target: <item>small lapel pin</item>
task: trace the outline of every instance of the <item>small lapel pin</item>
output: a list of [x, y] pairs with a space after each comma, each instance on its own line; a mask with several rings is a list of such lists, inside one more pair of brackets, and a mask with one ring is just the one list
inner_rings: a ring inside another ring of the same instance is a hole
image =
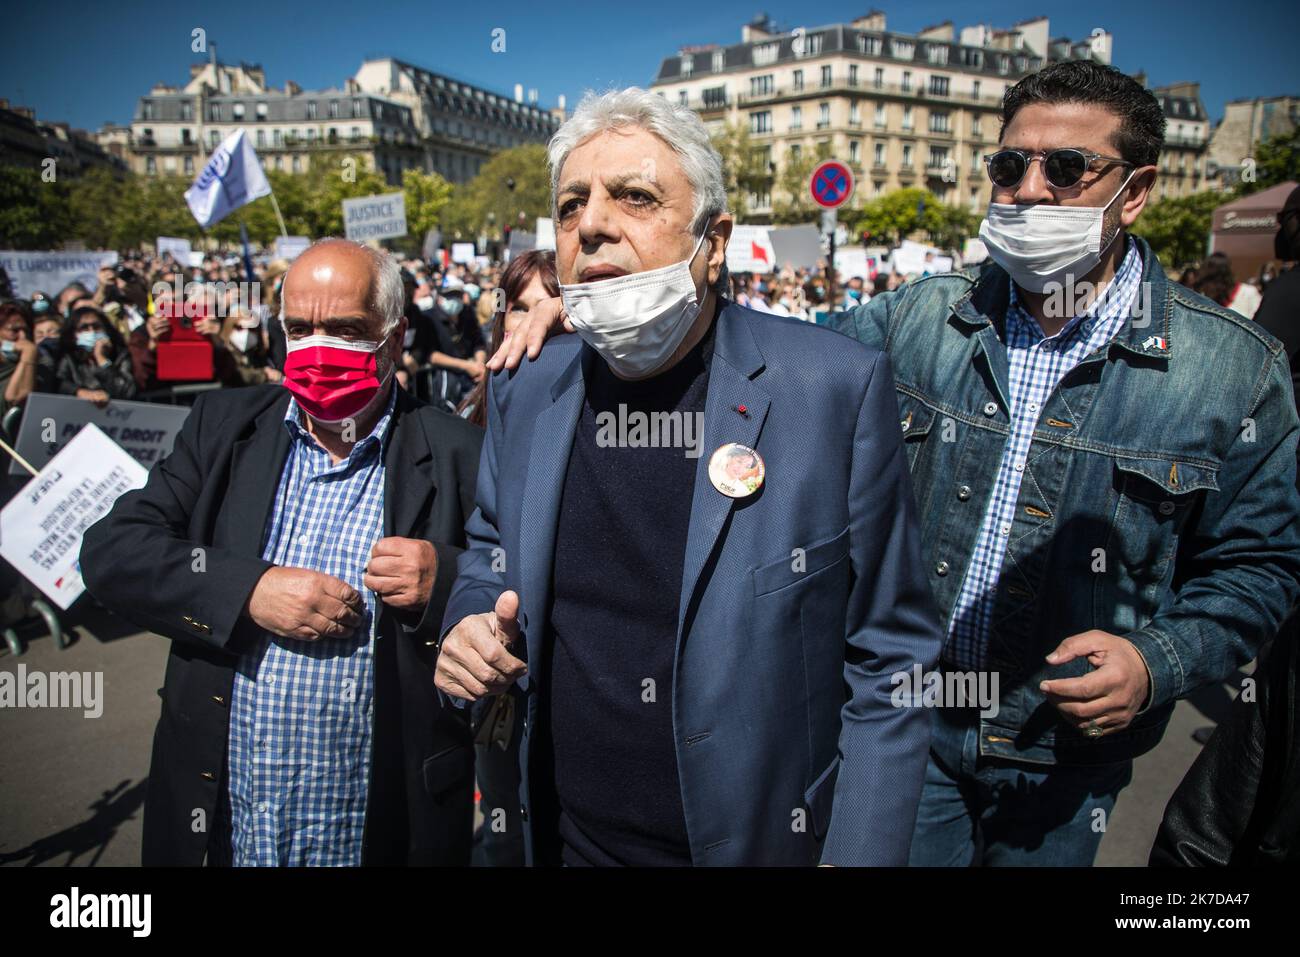
[[1167, 346], [1166, 342], [1163, 338], [1155, 336], [1149, 336], [1143, 343], [1143, 348], [1151, 348], [1153, 345], [1162, 351], [1167, 351]]
[[732, 498], [742, 498], [751, 495], [761, 487], [765, 478], [765, 465], [760, 455], [753, 449], [738, 443], [727, 443], [717, 449], [711, 457], [708, 471], [711, 482], [718, 491]]

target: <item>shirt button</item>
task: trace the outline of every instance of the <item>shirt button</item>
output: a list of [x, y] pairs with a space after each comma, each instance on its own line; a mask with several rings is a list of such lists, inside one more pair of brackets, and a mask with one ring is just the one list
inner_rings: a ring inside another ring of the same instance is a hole
[[1027, 408], [1032, 412], [1037, 412], [1039, 408], [1038, 404], [1034, 402], [1029, 402]]
[[267, 802], [258, 802], [257, 809], [259, 813], [267, 813], [268, 807]]
[[1166, 500], [1160, 503], [1158, 509], [1161, 514], [1167, 516], [1173, 513], [1175, 509], [1174, 502]]
[[309, 540], [309, 536], [305, 533], [299, 536], [298, 540], [299, 544], [307, 544]]
[[957, 494], [960, 501], [965, 501], [971, 497], [972, 491], [968, 485], [963, 485], [959, 487]]
[[997, 404], [991, 401], [986, 403], [983, 409], [985, 416], [991, 416], [995, 415], [997, 411]]
[[1023, 462], [1015, 463], [1015, 471], [1019, 472], [1023, 472], [1025, 467]]
[[270, 685], [274, 683], [274, 675], [268, 675], [265, 679], [266, 684]]
[[1000, 530], [1001, 534], [1005, 536], [1009, 535], [1012, 526], [1008, 523], [1002, 523]]
[[1042, 342], [1041, 347], [1043, 351], [1053, 351], [1054, 347], [1054, 342], [1050, 340], [1046, 340]]
[[941, 577], [946, 576], [949, 570], [949, 566], [947, 562], [941, 561], [935, 565], [935, 573]]

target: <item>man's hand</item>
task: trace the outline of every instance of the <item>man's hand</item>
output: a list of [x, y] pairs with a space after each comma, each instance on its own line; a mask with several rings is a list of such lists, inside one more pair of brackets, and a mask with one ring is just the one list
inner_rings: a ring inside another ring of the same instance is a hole
[[258, 581], [247, 603], [246, 614], [256, 625], [280, 637], [309, 641], [325, 638], [343, 638], [349, 636], [361, 622], [364, 605], [361, 595], [347, 583], [331, 575], [303, 568], [274, 566], [266, 571]]
[[385, 604], [400, 610], [423, 610], [428, 604], [437, 570], [437, 555], [433, 546], [429, 541], [397, 537], [384, 537], [375, 543], [365, 570], [363, 585], [376, 593]]
[[525, 352], [530, 360], [537, 358], [546, 339], [561, 332], [575, 332], [563, 307], [562, 297], [555, 297], [541, 300], [531, 308], [528, 314], [510, 336], [504, 339], [500, 347], [487, 362], [487, 369], [492, 372], [517, 368]]
[[1128, 726], [1150, 695], [1150, 678], [1144, 659], [1133, 644], [1124, 638], [1098, 630], [1091, 630], [1065, 639], [1046, 659], [1050, 664], [1060, 665], [1079, 657], [1086, 657], [1095, 670], [1078, 677], [1041, 681], [1039, 688], [1068, 721], [1081, 731], [1094, 726], [1107, 733], [1120, 730]]
[[473, 701], [489, 695], [503, 694], [527, 669], [524, 663], [506, 650], [518, 637], [519, 598], [514, 591], [506, 591], [497, 599], [494, 612], [464, 617], [450, 632], [442, 643], [436, 667], [435, 685], [440, 690], [455, 697]]

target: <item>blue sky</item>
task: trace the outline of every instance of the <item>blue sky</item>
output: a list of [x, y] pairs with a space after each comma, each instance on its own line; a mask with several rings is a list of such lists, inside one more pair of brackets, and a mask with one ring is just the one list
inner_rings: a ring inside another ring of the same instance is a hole
[[[225, 62], [261, 62], [273, 87], [292, 79], [306, 89], [341, 85], [368, 56], [392, 55], [510, 95], [516, 82], [539, 89], [539, 102], [548, 107], [563, 93], [572, 107], [585, 89], [650, 84], [662, 58], [689, 44], [739, 42], [739, 27], [765, 5], [758, 0], [703, 2], [699, 0], [636, 0], [611, 3], [529, 2], [423, 2], [337, 0], [203, 3], [161, 2], [8, 4], [0, 58], [0, 96], [36, 109], [38, 117], [96, 130], [104, 121], [129, 122], [136, 102], [157, 81], [180, 85], [189, 75], [191, 29], [202, 26]], [[784, 28], [846, 22], [875, 5], [887, 13], [889, 28], [907, 33], [950, 18], [956, 27], [981, 22], [1003, 27], [1041, 14], [1050, 17], [1052, 35], [1081, 39], [1100, 25], [1115, 34], [1115, 64], [1129, 72], [1145, 69], [1153, 84], [1199, 79], [1210, 118], [1218, 121], [1227, 99], [1300, 92], [1300, 61], [1295, 48], [1297, 18], [1293, 0], [1114, 2], [906, 0], [833, 0], [816, 4], [767, 1], [765, 10]], [[505, 29], [506, 52], [491, 52], [493, 29]]]

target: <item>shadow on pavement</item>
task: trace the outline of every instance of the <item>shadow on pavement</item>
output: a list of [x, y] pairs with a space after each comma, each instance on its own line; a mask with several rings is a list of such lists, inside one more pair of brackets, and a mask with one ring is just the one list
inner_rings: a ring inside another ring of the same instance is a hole
[[136, 812], [143, 805], [147, 783], [147, 777], [132, 785], [129, 779], [123, 780], [90, 805], [92, 815], [86, 820], [34, 841], [26, 847], [15, 851], [0, 851], [0, 865], [15, 864], [25, 861], [25, 866], [37, 866], [49, 863], [66, 854], [62, 867], [77, 865], [79, 856], [94, 852], [84, 866], [94, 866], [123, 823], [133, 819]]

